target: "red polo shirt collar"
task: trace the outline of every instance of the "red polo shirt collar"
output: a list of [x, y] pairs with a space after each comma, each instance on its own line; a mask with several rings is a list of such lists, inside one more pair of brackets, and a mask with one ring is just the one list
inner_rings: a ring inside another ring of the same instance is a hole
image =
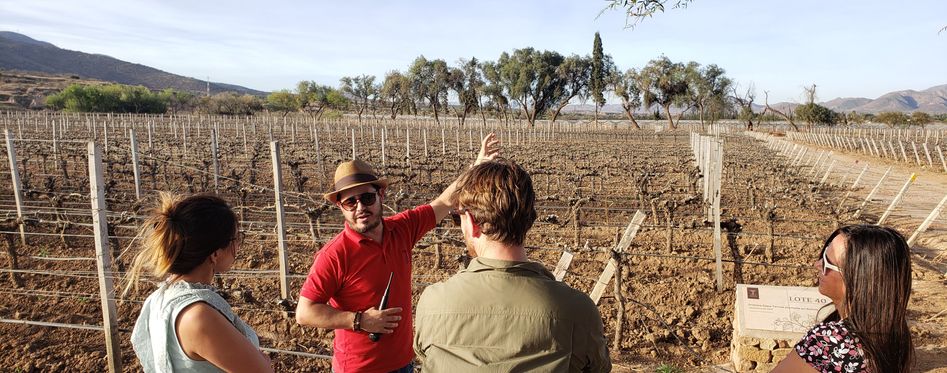
[[[344, 224], [343, 234], [346, 240], [353, 243], [373, 242], [381, 246], [381, 242], [376, 242], [370, 238], [358, 232], [351, 228], [347, 221]], [[381, 223], [383, 229], [382, 240], [389, 235], [388, 233], [394, 228], [390, 227], [388, 224], [384, 224], [384, 218]]]

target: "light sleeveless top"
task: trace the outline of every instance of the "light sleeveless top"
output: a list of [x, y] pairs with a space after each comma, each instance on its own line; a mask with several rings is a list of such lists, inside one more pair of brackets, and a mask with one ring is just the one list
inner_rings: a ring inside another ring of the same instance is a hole
[[189, 372], [220, 372], [221, 370], [209, 362], [193, 360], [186, 355], [178, 341], [175, 328], [175, 321], [179, 313], [186, 307], [196, 302], [205, 302], [217, 310], [235, 326], [254, 346], [259, 347], [258, 336], [248, 325], [233, 313], [228, 303], [208, 285], [178, 281], [170, 283], [165, 282], [145, 300], [133, 330], [131, 341], [136, 354], [143, 368], [146, 373]]

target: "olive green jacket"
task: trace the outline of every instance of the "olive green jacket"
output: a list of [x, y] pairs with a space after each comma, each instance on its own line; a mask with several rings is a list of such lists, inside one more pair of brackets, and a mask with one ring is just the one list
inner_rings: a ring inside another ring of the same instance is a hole
[[446, 281], [428, 286], [421, 296], [416, 308], [414, 347], [425, 372], [606, 372], [612, 370], [604, 336], [602, 319], [596, 306], [587, 295], [555, 280], [552, 274], [538, 263], [476, 258], [462, 271]]

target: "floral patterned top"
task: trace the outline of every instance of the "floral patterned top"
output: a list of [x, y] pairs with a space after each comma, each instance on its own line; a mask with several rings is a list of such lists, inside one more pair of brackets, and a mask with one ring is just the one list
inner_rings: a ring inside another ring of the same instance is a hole
[[832, 321], [821, 323], [812, 328], [795, 346], [795, 350], [802, 359], [819, 372], [868, 372], [860, 339], [849, 331], [843, 321]]

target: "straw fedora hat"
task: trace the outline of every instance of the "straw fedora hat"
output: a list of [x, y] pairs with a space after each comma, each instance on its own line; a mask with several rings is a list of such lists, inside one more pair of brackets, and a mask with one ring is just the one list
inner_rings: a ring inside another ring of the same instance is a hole
[[334, 177], [334, 190], [324, 194], [324, 198], [331, 203], [336, 203], [338, 194], [343, 191], [352, 188], [367, 184], [372, 184], [380, 189], [388, 186], [388, 181], [383, 178], [379, 178], [373, 168], [367, 162], [356, 159], [354, 160], [342, 163], [337, 167]]

